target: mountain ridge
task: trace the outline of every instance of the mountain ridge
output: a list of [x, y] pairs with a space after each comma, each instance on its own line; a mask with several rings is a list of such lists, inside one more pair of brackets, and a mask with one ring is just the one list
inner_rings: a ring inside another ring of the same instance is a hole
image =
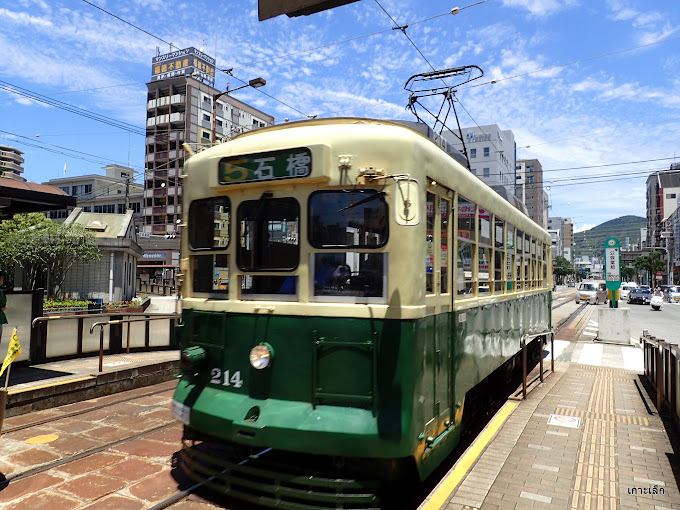
[[621, 245], [622, 249], [625, 249], [627, 236], [631, 245], [635, 244], [640, 245], [640, 229], [646, 227], [647, 223], [646, 218], [632, 215], [626, 215], [607, 221], [588, 230], [580, 232], [574, 234], [575, 249], [574, 251], [576, 256], [603, 256], [604, 252], [604, 242], [611, 237], [617, 238]]

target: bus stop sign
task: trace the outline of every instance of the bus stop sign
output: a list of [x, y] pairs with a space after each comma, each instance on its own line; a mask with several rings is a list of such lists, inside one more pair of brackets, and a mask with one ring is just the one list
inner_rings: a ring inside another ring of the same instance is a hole
[[605, 280], [608, 291], [610, 308], [618, 308], [618, 290], [621, 286], [620, 255], [620, 244], [618, 239], [612, 237], [605, 241]]

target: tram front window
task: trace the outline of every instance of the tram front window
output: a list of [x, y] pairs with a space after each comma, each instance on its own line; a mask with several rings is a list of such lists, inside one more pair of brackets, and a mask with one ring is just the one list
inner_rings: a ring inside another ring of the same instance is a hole
[[309, 200], [309, 242], [316, 248], [334, 248], [343, 247], [366, 248], [377, 248], [385, 245], [388, 238], [388, 215], [387, 204], [384, 198], [384, 193], [373, 190], [358, 190], [340, 191], [321, 191], [313, 193]]
[[239, 243], [237, 250], [237, 264], [242, 271], [283, 271], [296, 269], [299, 263], [299, 232], [300, 210], [298, 202], [292, 198], [271, 199], [264, 196], [258, 200], [242, 202], [238, 209]]

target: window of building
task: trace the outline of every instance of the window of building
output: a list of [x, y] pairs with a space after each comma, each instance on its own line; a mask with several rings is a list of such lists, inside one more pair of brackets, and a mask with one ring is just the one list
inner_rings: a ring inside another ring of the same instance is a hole
[[209, 115], [205, 113], [203, 113], [203, 120], [208, 121], [208, 123], [211, 119], [210, 120], [210, 115]]
[[483, 168], [483, 176], [488, 178], [490, 175], [490, 169], [488, 168]]
[[669, 193], [665, 195], [667, 199], [672, 199], [676, 198], [676, 194], [674, 193]]
[[210, 134], [209, 132], [203, 131], [202, 130], [201, 137], [203, 139], [209, 140], [211, 135]]
[[488, 147], [484, 147], [483, 150], [484, 157], [489, 157], [490, 155], [490, 148]]
[[216, 119], [216, 125], [219, 127], [223, 127], [223, 121], [218, 119], [217, 121]]
[[526, 172], [529, 173], [533, 173], [534, 171], [534, 166], [532, 165], [526, 167]]
[[476, 158], [477, 150], [476, 148], [472, 148], [471, 150], [470, 148], [470, 158]]
[[473, 175], [477, 175], [476, 169], [474, 168], [472, 168], [471, 171]]

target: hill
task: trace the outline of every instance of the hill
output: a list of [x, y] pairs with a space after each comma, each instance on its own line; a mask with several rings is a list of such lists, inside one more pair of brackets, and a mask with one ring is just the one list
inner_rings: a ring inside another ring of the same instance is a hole
[[640, 229], [646, 227], [646, 218], [631, 215], [617, 218], [606, 222], [586, 231], [579, 232], [574, 234], [575, 248], [575, 256], [592, 255], [603, 257], [604, 243], [609, 237], [615, 237], [620, 241], [622, 248], [625, 248], [625, 240], [628, 236], [630, 244], [639, 244], [640, 233]]

